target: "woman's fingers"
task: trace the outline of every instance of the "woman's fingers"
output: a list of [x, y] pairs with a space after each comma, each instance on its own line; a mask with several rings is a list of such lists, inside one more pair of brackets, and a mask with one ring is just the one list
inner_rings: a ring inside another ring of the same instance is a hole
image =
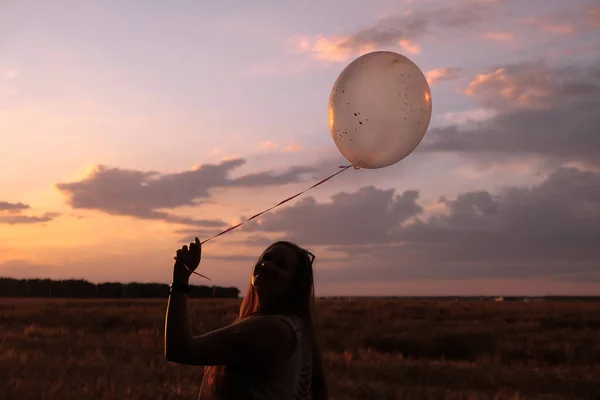
[[[196, 258], [200, 256], [201, 250], [201, 245], [200, 241], [198, 237], [196, 237], [194, 243], [190, 242], [189, 245], [185, 245], [180, 249], [176, 250], [176, 257], [173, 259], [180, 261], [185, 265], [185, 261], [190, 257]], [[186, 268], [190, 269], [186, 264]]]
[[195, 241], [194, 243], [190, 242], [189, 248], [190, 252], [197, 253], [199, 254], [201, 251], [201, 245], [199, 240], [196, 236]]

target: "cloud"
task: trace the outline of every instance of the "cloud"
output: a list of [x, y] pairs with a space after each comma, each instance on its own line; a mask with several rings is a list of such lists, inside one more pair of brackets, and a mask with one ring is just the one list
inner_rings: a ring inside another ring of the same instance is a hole
[[600, 44], [591, 44], [589, 45], [578, 45], [566, 48], [556, 52], [558, 54], [566, 56], [570, 56], [586, 54], [592, 53], [600, 51]]
[[279, 145], [276, 143], [272, 141], [265, 141], [260, 144], [260, 148], [266, 150], [275, 150], [279, 148]]
[[23, 211], [32, 209], [29, 205], [20, 202], [16, 203], [12, 203], [0, 201], [0, 224], [7, 224], [11, 225], [22, 224], [30, 224], [47, 222], [51, 221], [61, 215], [60, 213], [52, 212], [48, 212], [40, 216], [30, 216], [21, 214]]
[[304, 174], [315, 172], [317, 168], [304, 166], [291, 166], [283, 173], [276, 175], [270, 172], [265, 172], [245, 175], [235, 179], [225, 181], [219, 184], [220, 187], [244, 187], [249, 188], [253, 187], [274, 186], [302, 182], [301, 176]]
[[257, 255], [237, 254], [230, 254], [226, 255], [209, 255], [202, 257], [205, 259], [211, 259], [221, 261], [226, 261], [243, 262], [249, 265], [253, 264], [257, 261], [258, 257]]
[[51, 221], [57, 217], [61, 215], [60, 213], [50, 212], [44, 214], [41, 216], [36, 216], [14, 215], [4, 216], [0, 215], [0, 224], [4, 223], [5, 224], [13, 225], [18, 224], [30, 224], [47, 222]]
[[587, 10], [587, 21], [590, 27], [594, 28], [595, 29], [600, 29], [600, 5], [596, 5], [594, 6], [590, 6]]
[[[264, 249], [279, 239], [278, 234], [271, 234], [267, 235], [261, 234], [254, 234], [250, 233], [243, 238], [232, 238], [228, 243], [232, 245], [240, 245], [246, 247], [256, 247]], [[246, 227], [240, 229], [240, 231], [245, 229]]]
[[567, 35], [572, 34], [577, 30], [576, 26], [572, 23], [555, 19], [549, 19], [534, 17], [530, 17], [532, 18], [527, 18], [524, 22], [533, 26], [538, 29], [551, 33], [556, 34]]
[[296, 205], [263, 216], [260, 221], [250, 221], [240, 229], [250, 232], [285, 232], [294, 237], [296, 241], [304, 243], [337, 244], [349, 243], [353, 244], [376, 243], [386, 240], [388, 230], [397, 229], [410, 218], [418, 214], [422, 209], [416, 202], [419, 194], [415, 191], [408, 191], [394, 197], [394, 190], [381, 190], [369, 185], [354, 193], [339, 193], [333, 196], [330, 203], [320, 204], [312, 197], [307, 197], [301, 200]]
[[301, 145], [295, 144], [292, 144], [285, 146], [282, 151], [283, 152], [287, 153], [298, 152], [303, 150], [303, 148]]
[[599, 165], [600, 141], [598, 130], [600, 123], [600, 70], [597, 66], [551, 67], [540, 61], [499, 66], [478, 75], [470, 83], [464, 93], [470, 96], [483, 108], [491, 111], [491, 118], [485, 118], [466, 126], [457, 121], [454, 125], [431, 128], [417, 151], [455, 152], [493, 161], [496, 154], [505, 158], [536, 156], [562, 163], [573, 161]]
[[30, 206], [19, 202], [20, 203], [12, 203], [1, 201], [0, 202], [0, 211], [5, 211], [17, 213], [23, 211], [21, 210], [25, 210], [30, 209]]
[[501, 41], [503, 42], [510, 41], [514, 40], [514, 34], [510, 32], [500, 32], [496, 31], [498, 32], [488, 32], [484, 34], [484, 38], [496, 41]]
[[186, 228], [182, 229], [177, 229], [173, 231], [173, 233], [178, 234], [185, 235], [186, 237], [205, 236], [210, 236], [215, 235], [221, 232], [221, 229], [212, 229], [192, 228]]
[[530, 17], [523, 20], [525, 24], [546, 32], [559, 35], [570, 35], [600, 29], [600, 6], [591, 4], [583, 6], [570, 6], [564, 9], [539, 16]]
[[554, 100], [550, 96], [556, 90], [552, 72], [543, 65], [536, 63], [528, 63], [520, 65], [513, 65], [477, 75], [468, 85], [465, 94], [475, 97], [484, 106], [496, 108], [515, 107], [541, 107]]
[[493, 16], [496, 2], [486, 2], [467, 0], [453, 5], [431, 9], [423, 9], [407, 12], [401, 15], [391, 16], [378, 20], [373, 24], [348, 35], [327, 36], [319, 35], [315, 37], [298, 36], [294, 40], [294, 49], [299, 52], [310, 53], [314, 58], [335, 61], [344, 61], [354, 56], [372, 51], [378, 48], [389, 46], [400, 46], [409, 53], [420, 54], [420, 49], [416, 41], [422, 39], [429, 33], [437, 30], [464, 29], [477, 25]]
[[483, 109], [468, 110], [457, 112], [447, 112], [442, 115], [442, 118], [446, 121], [457, 125], [470, 123], [484, 121], [494, 117], [498, 113], [492, 109], [485, 109], [481, 108]]
[[214, 236], [224, 230], [223, 228], [219, 229], [209, 229], [200, 227], [198, 228], [193, 228], [177, 229], [173, 231], [173, 233], [180, 236], [179, 241], [184, 242], [193, 242], [195, 237], [197, 237], [202, 241], [209, 238]]
[[162, 210], [186, 206], [195, 206], [210, 200], [210, 190], [214, 188], [235, 187], [257, 187], [272, 186], [300, 182], [303, 174], [313, 172], [315, 168], [307, 167], [292, 167], [280, 174], [265, 172], [244, 175], [236, 178], [230, 178], [229, 174], [235, 169], [245, 164], [245, 160], [238, 158], [215, 164], [205, 164], [197, 167], [192, 170], [169, 174], [161, 174], [155, 171], [141, 171], [108, 167], [99, 165], [86, 177], [79, 181], [66, 183], [59, 183], [55, 186], [67, 199], [68, 204], [75, 209], [86, 209], [102, 211], [114, 215], [125, 215], [143, 219], [157, 219], [172, 223], [199, 226], [206, 228], [218, 228], [228, 225], [222, 220], [200, 220], [176, 215]]
[[421, 54], [421, 50], [420, 46], [416, 43], [408, 39], [403, 39], [398, 42], [398, 43], [403, 50], [410, 54]]
[[476, 180], [480, 181], [484, 179], [494, 180], [500, 177], [512, 176], [516, 178], [526, 176], [532, 176], [543, 177], [542, 171], [548, 168], [544, 161], [533, 162], [533, 160], [515, 160], [517, 161], [501, 163], [490, 165], [484, 168], [480, 165], [465, 165], [454, 170], [452, 175], [463, 181]]
[[440, 68], [427, 71], [425, 75], [429, 84], [429, 85], [433, 85], [438, 82], [445, 81], [454, 80], [460, 76], [461, 69], [454, 67], [447, 67], [445, 68]]
[[319, 279], [340, 281], [430, 278], [455, 279], [490, 277], [507, 277], [558, 276], [565, 279], [585, 279], [600, 272], [600, 174], [573, 168], [559, 168], [540, 184], [529, 187], [510, 187], [494, 193], [484, 190], [461, 193], [453, 199], [441, 199], [437, 205], [430, 206], [435, 212], [425, 216], [426, 209], [417, 202], [419, 191], [409, 190], [394, 196], [394, 191], [365, 187], [353, 193], [339, 193], [329, 202], [318, 203], [310, 198], [264, 217], [262, 221], [254, 223], [247, 230], [259, 233], [280, 232], [287, 238], [306, 246], [328, 246], [329, 251], [345, 254], [346, 258], [338, 266], [319, 269]]
[[272, 141], [267, 141], [260, 143], [259, 148], [263, 150], [272, 151], [278, 151], [282, 153], [286, 153], [297, 152], [301, 151], [303, 148], [301, 145], [292, 143], [286, 145], [282, 144]]
[[243, 239], [243, 244], [245, 244], [249, 246], [256, 246], [265, 248], [271, 244], [275, 241], [272, 237], [258, 234], [250, 234], [244, 241]]

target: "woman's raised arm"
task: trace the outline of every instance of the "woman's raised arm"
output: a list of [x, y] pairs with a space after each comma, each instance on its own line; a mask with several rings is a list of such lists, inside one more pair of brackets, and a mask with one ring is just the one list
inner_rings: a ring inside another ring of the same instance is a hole
[[187, 295], [179, 293], [170, 296], [165, 325], [165, 357], [170, 361], [182, 364], [207, 366], [256, 363], [256, 362], [272, 364], [281, 362], [289, 358], [293, 353], [297, 344], [296, 334], [293, 329], [288, 323], [277, 317], [268, 315], [252, 317], [202, 335], [193, 337], [191, 331], [187, 314]]
[[190, 243], [190, 247], [184, 246], [177, 253], [173, 276], [173, 285], [168, 302], [165, 323], [164, 354], [167, 360], [183, 364], [194, 365], [222, 365], [252, 362], [265, 362], [269, 363], [282, 361], [290, 357], [296, 346], [296, 335], [292, 327], [288, 323], [277, 317], [267, 315], [251, 317], [228, 326], [199, 336], [193, 336], [190, 325], [188, 311], [188, 296], [185, 289], [189, 287], [189, 278], [193, 270], [198, 267], [201, 256], [201, 245], [197, 237], [195, 243]]

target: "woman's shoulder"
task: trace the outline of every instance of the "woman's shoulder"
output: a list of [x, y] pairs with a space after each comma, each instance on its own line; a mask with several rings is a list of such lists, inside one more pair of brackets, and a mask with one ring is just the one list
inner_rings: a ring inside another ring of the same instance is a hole
[[303, 320], [298, 316], [294, 314], [262, 314], [257, 313], [253, 314], [244, 319], [252, 319], [256, 321], [261, 321], [267, 324], [277, 324], [281, 326], [282, 323], [291, 326], [293, 330], [297, 332], [303, 330], [305, 325]]
[[294, 332], [299, 333], [303, 332], [305, 329], [305, 323], [302, 318], [296, 315], [292, 314], [276, 314], [272, 316], [272, 317], [277, 319], [291, 328]]

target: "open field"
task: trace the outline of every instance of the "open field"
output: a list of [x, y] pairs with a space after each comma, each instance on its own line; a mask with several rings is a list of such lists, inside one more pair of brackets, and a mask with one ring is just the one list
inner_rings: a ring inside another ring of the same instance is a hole
[[[319, 300], [322, 344], [332, 399], [600, 399], [600, 302], [533, 302], [529, 303], [489, 302], [447, 302], [428, 300]], [[196, 399], [203, 369], [167, 363], [162, 356], [163, 324], [167, 300], [0, 299], [0, 399]], [[193, 325], [197, 333], [225, 325], [235, 317], [240, 300], [199, 300], [192, 300]]]

